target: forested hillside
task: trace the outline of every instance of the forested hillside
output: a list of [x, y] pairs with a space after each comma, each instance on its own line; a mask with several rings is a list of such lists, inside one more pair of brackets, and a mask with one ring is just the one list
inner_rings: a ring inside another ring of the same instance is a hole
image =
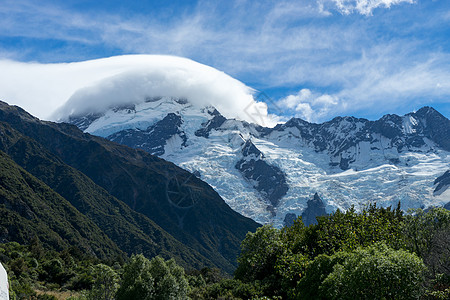
[[[103, 236], [108, 237], [112, 248], [122, 254], [143, 253], [149, 257], [160, 255], [166, 258], [174, 257], [180, 265], [188, 268], [218, 267], [230, 273], [235, 268], [240, 242], [248, 231], [253, 231], [258, 227], [257, 223], [234, 212], [224, 202], [208, 185], [189, 173], [163, 160], [143, 152], [119, 145], [100, 138], [84, 134], [74, 126], [40, 121], [19, 108], [0, 102], [0, 149], [13, 161], [35, 177], [51, 191], [69, 202], [75, 210], [96, 225], [101, 231]], [[18, 241], [12, 236], [22, 224], [14, 218], [8, 230], [3, 230], [3, 242], [16, 241], [26, 243], [35, 236], [42, 238], [44, 244], [46, 235], [32, 234]], [[92, 242], [98, 238], [95, 234], [88, 237]], [[17, 191], [7, 191], [11, 194], [19, 193]], [[69, 244], [77, 246], [77, 240]], [[7, 184], [4, 189], [13, 188]], [[108, 243], [100, 243], [107, 248]], [[25, 209], [18, 213], [26, 213]]]
[[11, 241], [27, 244], [32, 240], [38, 238], [43, 241], [45, 248], [49, 249], [62, 250], [75, 244], [81, 251], [88, 253], [92, 256], [104, 259], [123, 255], [123, 253], [111, 239], [91, 220], [79, 212], [70, 203], [39, 180], [20, 167], [4, 153], [0, 151], [0, 218], [1, 238], [2, 242]]
[[[29, 223], [27, 219], [47, 225], [52, 223], [59, 230], [65, 230], [69, 231], [73, 228], [77, 229], [83, 225], [90, 230], [99, 230], [84, 237], [105, 250], [99, 253], [89, 250], [96, 257], [103, 259], [113, 256], [135, 253], [145, 253], [149, 258], [158, 255], [176, 258], [183, 266], [200, 267], [208, 263], [208, 259], [179, 242], [146, 217], [132, 210], [126, 205], [109, 194], [83, 174], [67, 165], [46, 150], [36, 142], [11, 128], [6, 124], [0, 124], [1, 141], [2, 159], [11, 164], [2, 168], [2, 174], [9, 177], [1, 182], [5, 197], [1, 198], [5, 205], [3, 222], [10, 222], [6, 225], [8, 229], [3, 237], [3, 241], [14, 241], [27, 244], [32, 238], [38, 238], [52, 249], [60, 250], [64, 248], [47, 239], [48, 233], [44, 231], [38, 232], [31, 224], [23, 230], [27, 235], [20, 235], [22, 226]], [[42, 203], [51, 199], [50, 195], [56, 198], [54, 206], [68, 204], [73, 210], [72, 214], [81, 215], [84, 221], [79, 220], [72, 226], [68, 226], [58, 220], [59, 215], [62, 219], [70, 220], [69, 215], [56, 212], [52, 206]], [[82, 238], [78, 239], [76, 234], [72, 233], [59, 238], [67, 246], [72, 245], [84, 250]], [[19, 176], [23, 173], [33, 180], [42, 187], [37, 189], [25, 179], [25, 186], [18, 186], [10, 181], [23, 182]], [[22, 201], [20, 206], [13, 204], [11, 199], [20, 197]], [[6, 218], [12, 213], [11, 208], [16, 207], [16, 217]], [[14, 159], [31, 173], [26, 172], [13, 161], [9, 157]], [[28, 216], [27, 211], [34, 207], [34, 215]], [[32, 189], [34, 195], [27, 192], [27, 189]], [[107, 242], [103, 241], [100, 237], [107, 237]], [[70, 241], [67, 236], [74, 236]]]

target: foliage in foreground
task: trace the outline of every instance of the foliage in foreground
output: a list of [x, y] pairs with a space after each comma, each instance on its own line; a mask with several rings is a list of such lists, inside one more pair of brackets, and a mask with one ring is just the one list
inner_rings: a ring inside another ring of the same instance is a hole
[[149, 299], [159, 299], [163, 300], [180, 299], [187, 299], [188, 289], [188, 283], [184, 275], [184, 269], [177, 265], [173, 259], [166, 261], [159, 257], [156, 257], [150, 260], [141, 255], [136, 255], [131, 258], [129, 263], [125, 266], [121, 286], [117, 292], [117, 300], [138, 299], [146, 300]]
[[305, 227], [299, 218], [292, 227], [279, 230], [265, 225], [254, 233], [249, 233], [242, 244], [242, 250], [235, 278], [259, 288], [259, 294], [271, 297], [281, 297], [285, 299], [367, 299], [368, 295], [363, 293], [370, 291], [372, 298], [401, 299], [410, 299], [421, 298], [440, 299], [440, 295], [446, 295], [449, 286], [450, 270], [450, 249], [447, 241], [450, 237], [450, 211], [438, 207], [427, 212], [420, 210], [412, 211], [405, 216], [400, 209], [380, 208], [373, 205], [358, 213], [353, 209], [343, 212], [338, 211], [331, 215], [318, 218], [318, 224]]
[[36, 240], [27, 247], [16, 243], [0, 244], [0, 261], [6, 265], [10, 276], [13, 299], [56, 299], [49, 295], [45, 295], [45, 291], [74, 291], [79, 294], [71, 300], [103, 299], [314, 299], [450, 299], [450, 211], [438, 208], [427, 211], [417, 210], [405, 215], [399, 209], [381, 208], [371, 206], [359, 213], [352, 209], [345, 212], [338, 211], [331, 215], [318, 218], [318, 224], [305, 227], [299, 218], [291, 228], [276, 229], [270, 226], [263, 226], [253, 233], [249, 233], [242, 243], [238, 267], [233, 278], [225, 276], [218, 270], [213, 269], [191, 270], [187, 273], [171, 259], [167, 261], [157, 256], [150, 260], [142, 255], [134, 255], [126, 262], [103, 262], [89, 257], [74, 248], [58, 252], [46, 252]]
[[[328, 274], [319, 287], [319, 293], [323, 298], [336, 299], [367, 299], [371, 298], [376, 299], [418, 299], [422, 292], [423, 275], [425, 267], [422, 261], [416, 255], [404, 250], [394, 250], [388, 247], [384, 244], [378, 244], [365, 248], [360, 248], [352, 252], [348, 253], [341, 263], [336, 263], [333, 267], [332, 271]], [[342, 257], [341, 253], [337, 253], [330, 257], [324, 258], [333, 261], [335, 256]], [[312, 264], [310, 272], [313, 271], [313, 266], [316, 261], [316, 258]], [[300, 293], [304, 292], [300, 289]]]

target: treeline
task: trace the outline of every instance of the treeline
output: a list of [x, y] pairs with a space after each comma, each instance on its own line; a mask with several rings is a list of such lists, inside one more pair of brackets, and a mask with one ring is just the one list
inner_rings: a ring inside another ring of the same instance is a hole
[[49, 291], [72, 291], [71, 299], [271, 299], [450, 299], [450, 211], [440, 208], [435, 208], [428, 211], [418, 210], [405, 214], [398, 208], [378, 208], [374, 204], [360, 212], [350, 209], [345, 212], [338, 211], [328, 216], [319, 217], [316, 225], [304, 226], [300, 218], [289, 228], [277, 229], [271, 226], [263, 226], [253, 233], [248, 233], [242, 244], [237, 268], [233, 277], [222, 274], [218, 269], [185, 270], [176, 264], [174, 260], [165, 260], [159, 257], [148, 259], [142, 255], [134, 255], [125, 262], [120, 258], [113, 258], [109, 261], [94, 259], [74, 248], [58, 252], [44, 250], [36, 238], [27, 246], [12, 243], [0, 244], [0, 261], [6, 266], [10, 279], [11, 299], [56, 299]]

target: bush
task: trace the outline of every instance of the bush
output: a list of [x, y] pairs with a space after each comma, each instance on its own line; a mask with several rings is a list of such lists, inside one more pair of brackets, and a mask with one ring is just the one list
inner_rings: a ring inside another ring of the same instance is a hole
[[117, 300], [138, 299], [146, 300], [147, 299], [152, 299], [155, 291], [153, 279], [149, 271], [149, 266], [150, 262], [142, 255], [131, 256], [129, 263], [124, 266], [124, 272], [121, 284], [121, 286], [118, 290], [117, 295]]
[[92, 289], [87, 296], [88, 299], [97, 300], [114, 300], [116, 292], [118, 288], [119, 277], [117, 273], [110, 267], [103, 264], [99, 264], [94, 267], [93, 274], [94, 281]]
[[235, 277], [245, 282], [250, 282], [256, 280], [262, 280], [274, 273], [277, 259], [284, 252], [280, 231], [273, 227], [266, 225], [266, 226], [259, 227], [255, 233], [248, 233], [241, 245], [241, 253], [238, 259], [239, 265], [235, 273]]
[[407, 239], [407, 248], [416, 253], [423, 259], [430, 272], [429, 276], [434, 277], [440, 273], [446, 273], [450, 276], [450, 249], [448, 246], [450, 242], [450, 211], [443, 208], [434, 208], [426, 212], [420, 209], [410, 211], [411, 214], [406, 216], [403, 226], [403, 232]]
[[331, 256], [323, 254], [317, 256], [309, 265], [304, 275], [298, 284], [295, 290], [296, 298], [308, 300], [309, 299], [326, 299], [326, 295], [319, 294], [319, 289], [322, 283], [327, 277], [327, 276], [333, 272], [333, 269], [336, 264], [342, 264], [351, 253], [345, 252], [339, 252]]
[[333, 270], [325, 279], [319, 289], [321, 294], [331, 299], [418, 299], [423, 293], [424, 274], [425, 268], [422, 260], [415, 255], [403, 250], [394, 250], [388, 247], [384, 244], [378, 244], [365, 248], [360, 248], [353, 252], [349, 253], [342, 264], [338, 263], [334, 265]]
[[129, 263], [124, 268], [124, 272], [121, 286], [117, 293], [117, 299], [140, 299], [144, 300], [149, 299], [159, 299], [163, 300], [178, 299], [187, 299], [188, 289], [188, 283], [184, 275], [184, 269], [177, 265], [173, 259], [166, 261], [159, 257], [155, 257], [150, 261], [142, 255], [136, 255], [131, 258]]

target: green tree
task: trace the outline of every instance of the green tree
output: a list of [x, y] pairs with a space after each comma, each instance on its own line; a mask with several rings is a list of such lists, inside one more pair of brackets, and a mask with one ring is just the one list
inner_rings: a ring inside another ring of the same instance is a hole
[[399, 207], [392, 210], [391, 207], [385, 208], [379, 208], [374, 204], [358, 212], [352, 207], [343, 213], [339, 210], [328, 216], [317, 217], [318, 224], [305, 228], [301, 234], [301, 238], [293, 241], [295, 250], [300, 251], [312, 258], [320, 254], [326, 254], [331, 255], [336, 252], [342, 250], [353, 250], [361, 246], [368, 246], [378, 242], [383, 242], [395, 249], [403, 248], [404, 242], [401, 225], [403, 220], [403, 214]]
[[281, 232], [277, 229], [270, 225], [266, 225], [257, 229], [256, 233], [248, 233], [241, 245], [241, 253], [237, 260], [239, 264], [235, 274], [235, 278], [243, 282], [250, 283], [250, 282], [259, 284], [263, 287], [264, 295], [271, 296], [287, 296], [282, 290], [282, 276], [277, 271], [277, 265], [279, 258], [283, 256], [286, 250], [286, 246], [282, 239]]
[[263, 280], [275, 272], [275, 267], [277, 259], [284, 251], [283, 241], [279, 230], [270, 225], [266, 225], [257, 229], [256, 233], [248, 233], [241, 245], [241, 253], [238, 259], [238, 267], [235, 273], [235, 277], [245, 282], [257, 280]]
[[422, 260], [414, 254], [404, 250], [395, 250], [388, 247], [384, 244], [377, 244], [366, 248], [360, 248], [350, 253], [342, 263], [338, 263], [333, 266], [333, 270], [323, 281], [319, 289], [320, 293], [330, 299], [418, 299], [423, 293], [424, 274], [425, 267]]
[[213, 284], [209, 286], [201, 291], [203, 293], [192, 294], [191, 297], [193, 299], [255, 299], [260, 296], [262, 292], [259, 287], [253, 283], [243, 283], [242, 281], [234, 279], [224, 279], [218, 283]]
[[53, 282], [60, 283], [64, 273], [64, 265], [60, 258], [54, 258], [48, 261], [47, 261], [42, 265], [43, 273], [41, 274], [41, 278], [45, 278], [48, 281]]
[[345, 260], [350, 254], [344, 251], [340, 251], [331, 256], [325, 254], [321, 254], [314, 258], [313, 262], [310, 262], [304, 274], [298, 284], [294, 290], [295, 296], [293, 298], [306, 300], [311, 299], [315, 299], [319, 300], [323, 299], [327, 299], [326, 295], [320, 294], [319, 289], [322, 283], [327, 277], [327, 276], [333, 272], [333, 269], [336, 264], [342, 264]]
[[184, 269], [177, 265], [173, 259], [166, 261], [159, 257], [155, 257], [150, 261], [142, 255], [136, 255], [131, 257], [129, 263], [125, 265], [121, 286], [117, 292], [117, 299], [140, 299], [144, 300], [151, 299], [187, 299], [189, 285], [184, 273]]
[[93, 286], [91, 290], [87, 295], [87, 299], [92, 300], [111, 300], [115, 299], [116, 292], [119, 286], [119, 277], [115, 270], [108, 266], [103, 264], [97, 264], [93, 269], [93, 275], [94, 281]]
[[184, 269], [176, 264], [175, 260], [173, 259], [166, 261], [160, 257], [155, 257], [150, 261], [149, 270], [154, 280], [155, 295], [154, 299], [162, 300], [166, 300], [187, 299], [189, 285], [184, 273]]
[[136, 255], [131, 257], [129, 262], [124, 266], [124, 271], [120, 287], [117, 292], [117, 300], [140, 299], [144, 300], [153, 299], [154, 293], [155, 292], [153, 279], [149, 271], [150, 261], [142, 255]]
[[450, 277], [450, 247], [448, 246], [450, 243], [450, 211], [443, 208], [433, 208], [427, 212], [420, 209], [414, 210], [409, 210], [410, 214], [406, 216], [403, 226], [403, 232], [407, 241], [407, 248], [416, 253], [423, 259], [430, 272], [430, 276], [434, 278], [439, 274], [445, 274]]

